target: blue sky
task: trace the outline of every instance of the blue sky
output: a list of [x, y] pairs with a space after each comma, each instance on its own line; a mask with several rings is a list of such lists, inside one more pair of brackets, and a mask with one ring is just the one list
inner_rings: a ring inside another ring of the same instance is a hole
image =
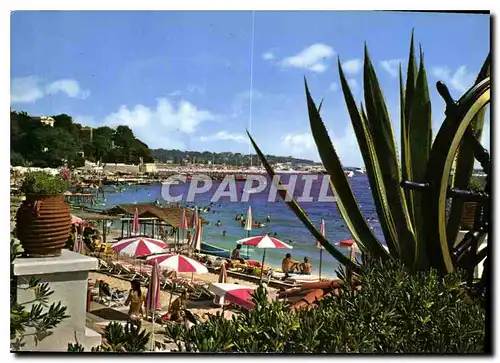
[[[248, 141], [243, 133], [249, 127], [250, 79], [253, 83], [252, 134], [265, 153], [319, 159], [310, 133], [302, 77], [307, 77], [314, 99], [325, 98], [322, 115], [344, 165], [358, 166], [362, 164], [339, 85], [336, 57], [341, 58], [357, 99], [361, 102], [363, 45], [366, 40], [394, 122], [396, 138], [399, 143], [399, 109], [397, 67], [399, 60], [406, 66], [411, 30], [415, 28], [415, 38], [423, 47], [433, 103], [433, 120], [436, 132], [443, 117], [443, 103], [435, 90], [435, 83], [439, 78], [447, 83], [453, 95], [458, 97], [472, 84], [490, 48], [490, 21], [487, 15], [331, 11], [317, 12], [255, 12], [253, 71], [251, 73], [252, 12], [68, 12], [14, 12], [11, 27], [11, 108], [36, 115], [71, 114], [77, 122], [90, 126], [128, 124], [135, 134], [153, 148], [175, 148], [193, 150], [248, 152]], [[485, 133], [489, 136], [489, 125]]]

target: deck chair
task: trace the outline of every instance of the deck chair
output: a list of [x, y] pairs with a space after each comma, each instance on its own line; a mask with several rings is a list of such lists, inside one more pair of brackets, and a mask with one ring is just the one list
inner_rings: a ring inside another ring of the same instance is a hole
[[104, 260], [100, 259], [98, 261], [99, 265], [98, 266], [98, 270], [102, 271], [107, 272], [109, 271], [110, 267]]
[[111, 289], [108, 284], [104, 283], [99, 283], [99, 302], [109, 307], [121, 307], [125, 306], [126, 297], [125, 292]]

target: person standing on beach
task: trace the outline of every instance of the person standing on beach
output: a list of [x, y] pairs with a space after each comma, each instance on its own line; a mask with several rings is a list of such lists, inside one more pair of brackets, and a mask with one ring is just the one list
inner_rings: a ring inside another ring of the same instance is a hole
[[130, 305], [128, 313], [129, 318], [132, 322], [136, 322], [141, 320], [143, 315], [143, 310], [142, 308], [146, 300], [146, 296], [142, 293], [140, 284], [139, 280], [133, 280], [131, 283], [131, 289], [128, 297], [125, 303], [126, 306]]

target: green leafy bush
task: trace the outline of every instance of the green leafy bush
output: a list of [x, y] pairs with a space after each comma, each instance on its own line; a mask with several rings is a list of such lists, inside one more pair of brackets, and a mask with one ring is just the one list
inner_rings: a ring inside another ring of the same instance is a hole
[[[128, 323], [124, 326], [117, 322], [111, 322], [104, 330], [103, 336], [104, 340], [103, 344], [91, 349], [92, 352], [143, 352], [148, 350], [148, 345], [150, 334], [144, 330], [141, 330], [141, 323], [135, 324]], [[68, 343], [68, 352], [84, 352], [83, 346], [78, 343], [74, 344]]]
[[254, 296], [255, 309], [227, 320], [219, 314], [205, 322], [189, 329], [182, 325], [169, 325], [166, 329], [167, 341], [176, 343], [178, 351], [193, 352], [250, 352], [273, 353], [476, 353], [484, 351], [485, 312], [480, 301], [469, 297], [462, 286], [460, 272], [454, 272], [442, 278], [433, 270], [412, 274], [399, 262], [390, 260], [386, 262], [372, 262], [363, 267], [358, 277], [362, 287], [359, 291], [355, 290], [343, 276], [344, 284], [339, 290], [339, 297], [334, 294], [321, 300], [317, 308], [292, 313], [284, 302], [268, 302], [265, 289], [259, 288]]
[[54, 176], [46, 172], [40, 171], [36, 172], [30, 172], [26, 174], [21, 186], [21, 190], [25, 195], [32, 194], [42, 196], [56, 195], [62, 193], [66, 191], [68, 187], [69, 183], [59, 175]]

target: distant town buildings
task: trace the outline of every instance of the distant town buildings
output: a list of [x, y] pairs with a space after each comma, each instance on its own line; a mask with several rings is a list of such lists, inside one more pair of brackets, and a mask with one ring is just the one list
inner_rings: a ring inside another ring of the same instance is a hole
[[54, 127], [55, 120], [51, 117], [41, 116], [37, 117], [32, 117], [33, 120], [36, 120], [40, 122], [45, 125], [52, 127]]

